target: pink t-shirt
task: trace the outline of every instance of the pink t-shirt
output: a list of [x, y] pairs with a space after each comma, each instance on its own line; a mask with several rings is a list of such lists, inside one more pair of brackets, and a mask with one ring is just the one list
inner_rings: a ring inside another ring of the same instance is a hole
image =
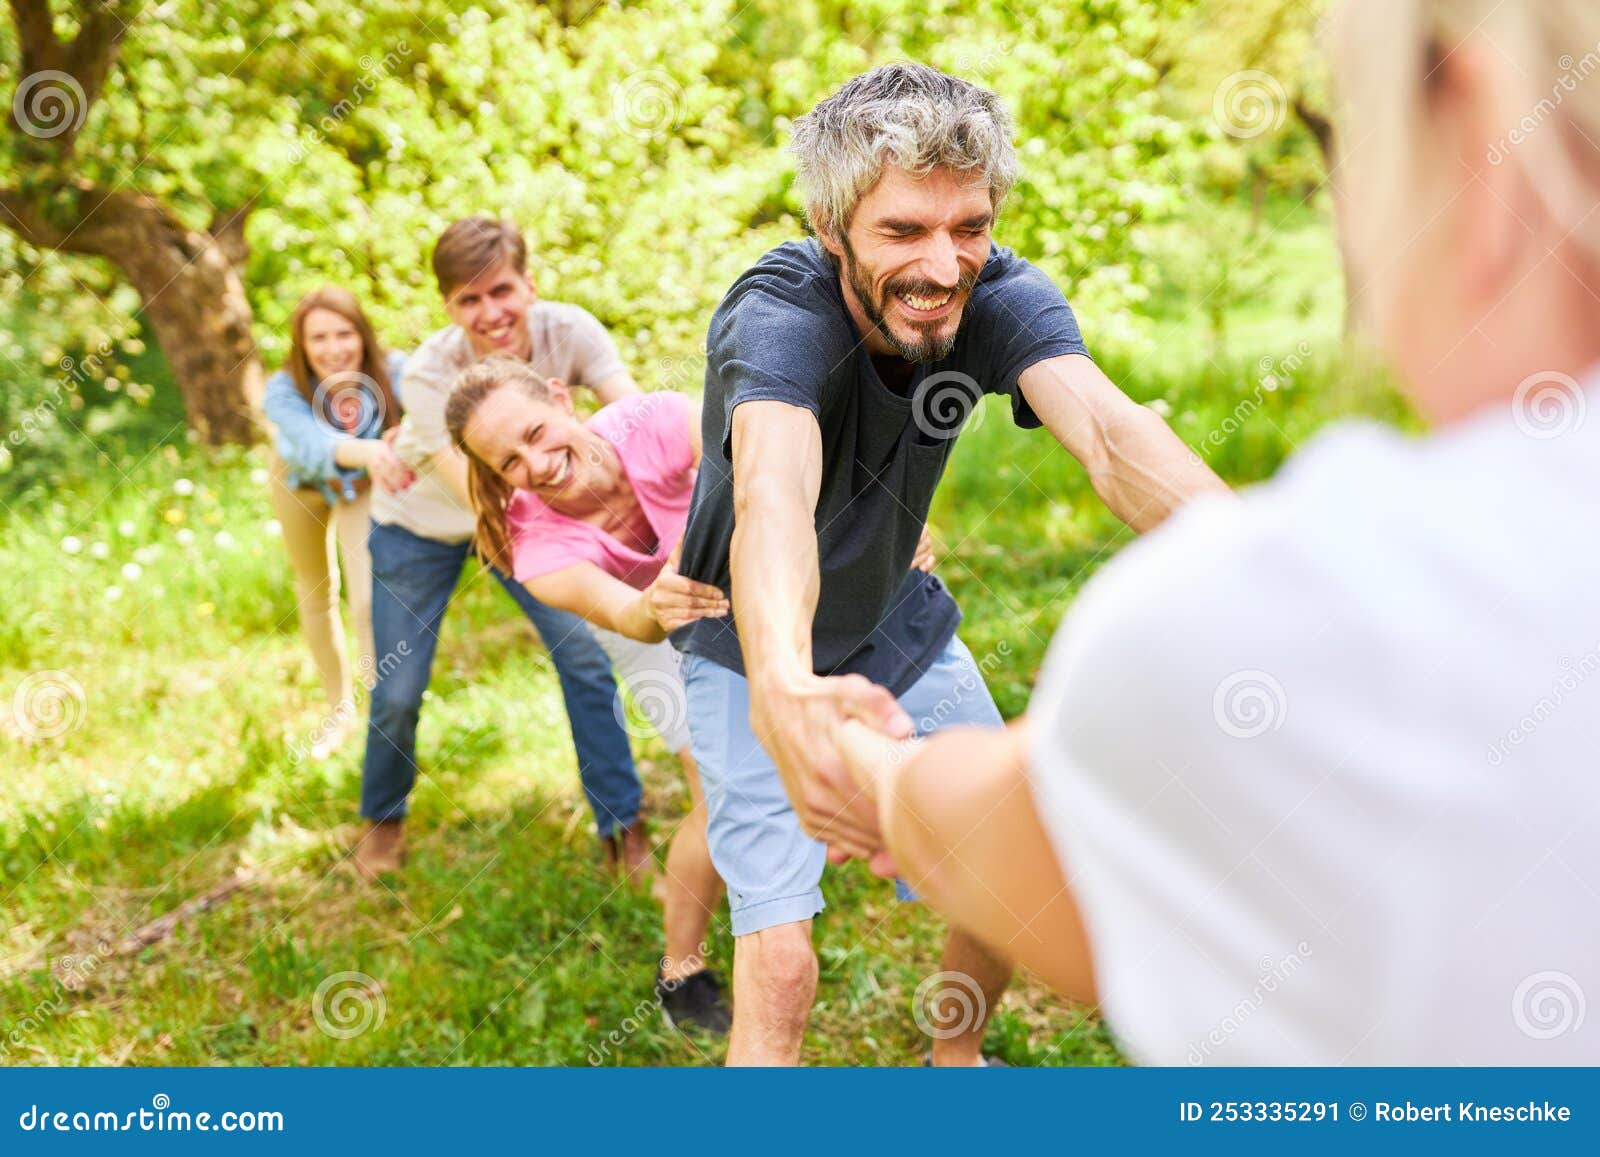
[[531, 491], [518, 491], [507, 508], [514, 578], [520, 583], [586, 561], [639, 590], [650, 585], [684, 532], [696, 475], [688, 425], [689, 405], [687, 397], [672, 390], [628, 396], [599, 410], [586, 426], [612, 443], [658, 543], [654, 554], [646, 554], [624, 545], [600, 527], [557, 512]]

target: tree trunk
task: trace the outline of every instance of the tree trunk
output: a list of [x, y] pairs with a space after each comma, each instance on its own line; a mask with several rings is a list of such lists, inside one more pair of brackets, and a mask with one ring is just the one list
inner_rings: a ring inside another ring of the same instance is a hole
[[79, 204], [93, 206], [75, 228], [61, 229], [16, 193], [0, 189], [0, 205], [10, 210], [12, 226], [31, 244], [100, 256], [115, 263], [141, 296], [146, 319], [168, 363], [182, 395], [191, 428], [208, 444], [251, 443], [262, 437], [259, 419], [263, 372], [251, 331], [252, 315], [237, 262], [242, 256], [242, 213], [217, 219], [225, 225], [218, 234], [185, 226], [153, 198], [137, 193], [78, 187]]

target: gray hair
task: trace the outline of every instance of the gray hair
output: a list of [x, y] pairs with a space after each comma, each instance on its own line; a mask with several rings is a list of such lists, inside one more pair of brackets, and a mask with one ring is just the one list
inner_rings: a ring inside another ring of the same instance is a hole
[[992, 205], [997, 209], [1016, 181], [1018, 164], [1011, 138], [1011, 121], [1000, 99], [993, 93], [924, 65], [905, 62], [886, 65], [856, 77], [795, 122], [791, 148], [797, 159], [797, 173], [811, 227], [841, 233], [847, 227], [861, 197], [879, 180], [886, 162], [920, 176], [938, 166], [981, 175], [989, 186]]

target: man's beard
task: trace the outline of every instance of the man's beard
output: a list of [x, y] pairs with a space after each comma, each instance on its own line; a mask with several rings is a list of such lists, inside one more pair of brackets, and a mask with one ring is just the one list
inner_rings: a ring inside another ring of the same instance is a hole
[[[910, 323], [919, 336], [911, 341], [904, 340], [893, 332], [886, 320], [886, 307], [891, 295], [905, 292], [919, 297], [936, 298], [944, 296], [948, 288], [920, 278], [895, 278], [885, 285], [881, 299], [875, 298], [870, 284], [863, 276], [852, 247], [845, 240], [845, 275], [854, 294], [871, 324], [895, 350], [900, 357], [912, 363], [925, 364], [941, 361], [950, 356], [965, 320], [964, 302], [960, 302], [962, 311], [960, 322], [948, 336], [940, 336], [938, 329], [947, 319], [921, 325]], [[977, 280], [977, 273], [963, 272], [951, 295], [953, 299], [965, 298]]]

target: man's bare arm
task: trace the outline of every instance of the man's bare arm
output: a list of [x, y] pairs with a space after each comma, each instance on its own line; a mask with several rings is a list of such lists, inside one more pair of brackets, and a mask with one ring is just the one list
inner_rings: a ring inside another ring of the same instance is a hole
[[589, 385], [602, 405], [608, 405], [625, 397], [640, 393], [640, 388], [630, 373], [623, 370]]
[[1042, 361], [1024, 371], [1018, 380], [1021, 392], [1045, 426], [1085, 467], [1095, 490], [1113, 514], [1141, 533], [1155, 526], [1180, 505], [1201, 494], [1231, 494], [1227, 486], [1149, 409], [1132, 401], [1085, 355], [1067, 355]]
[[841, 747], [855, 781], [876, 798], [886, 850], [899, 874], [938, 912], [1009, 958], [1031, 969], [1073, 1001], [1095, 1003], [1096, 983], [1088, 938], [1073, 894], [1038, 816], [1026, 769], [1026, 719], [1018, 719], [1003, 732], [973, 727], [948, 728], [913, 746], [897, 744], [854, 722], [842, 726]]
[[444, 485], [458, 500], [463, 507], [470, 510], [472, 506], [468, 484], [468, 464], [465, 456], [451, 444], [447, 443], [429, 461], [429, 471], [438, 477]]
[[858, 675], [819, 677], [814, 673], [811, 637], [820, 587], [815, 511], [821, 485], [822, 451], [820, 428], [806, 409], [774, 401], [751, 401], [735, 408], [732, 426], [735, 524], [730, 557], [733, 604], [749, 684], [751, 728], [774, 761], [803, 829], [849, 855], [868, 856], [879, 847], [875, 811], [850, 781], [833, 740], [840, 720], [853, 717], [895, 736], [910, 734], [910, 722], [889, 691]]
[[751, 401], [734, 409], [732, 434], [735, 525], [731, 543], [732, 592], [747, 674], [753, 686], [780, 683], [812, 672], [811, 633], [820, 585], [815, 518], [822, 468], [821, 433], [815, 417], [806, 409], [775, 401]]

